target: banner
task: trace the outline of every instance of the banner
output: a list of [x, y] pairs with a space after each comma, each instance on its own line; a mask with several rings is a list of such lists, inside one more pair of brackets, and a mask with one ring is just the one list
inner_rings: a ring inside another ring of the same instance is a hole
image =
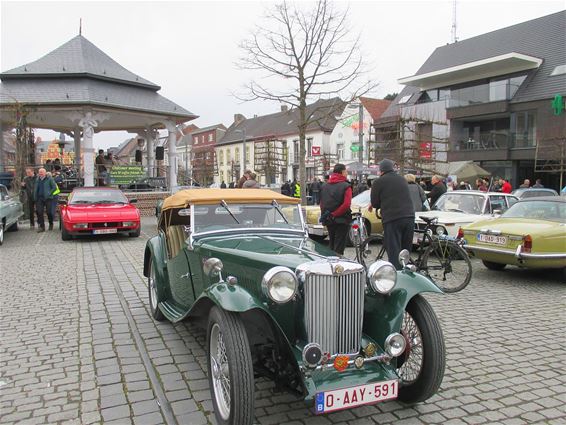
[[120, 185], [129, 184], [134, 182], [146, 176], [143, 166], [133, 166], [127, 165], [125, 166], [117, 165], [111, 167], [109, 174], [110, 180], [110, 184], [116, 185]]

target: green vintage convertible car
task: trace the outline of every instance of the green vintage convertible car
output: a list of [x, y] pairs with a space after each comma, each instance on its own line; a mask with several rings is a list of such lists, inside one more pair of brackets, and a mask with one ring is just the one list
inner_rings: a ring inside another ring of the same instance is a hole
[[[396, 271], [390, 263], [381, 260], [365, 269], [363, 265], [338, 257], [326, 247], [311, 240], [297, 200], [265, 189], [202, 189], [180, 191], [165, 200], [158, 222], [158, 234], [147, 242], [144, 258], [144, 274], [148, 279], [149, 303], [154, 319], [176, 322], [189, 318], [205, 318], [207, 325], [207, 356], [209, 381], [217, 422], [223, 424], [252, 424], [254, 417], [254, 377], [263, 376], [274, 380], [278, 387], [287, 389], [313, 405], [315, 413], [320, 414], [397, 398], [408, 403], [423, 401], [433, 395], [441, 384], [445, 366], [445, 347], [441, 328], [434, 312], [421, 293], [441, 291], [427, 278], [413, 272], [408, 264], [403, 271]], [[290, 208], [294, 208], [295, 214], [284, 213]]]
[[482, 260], [487, 269], [502, 270], [507, 265], [514, 265], [526, 268], [553, 268], [562, 269], [566, 281], [566, 198], [557, 196], [527, 198], [516, 203], [498, 218], [494, 219], [481, 220], [460, 229], [461, 236], [465, 238], [466, 242], [465, 248], [474, 255]]

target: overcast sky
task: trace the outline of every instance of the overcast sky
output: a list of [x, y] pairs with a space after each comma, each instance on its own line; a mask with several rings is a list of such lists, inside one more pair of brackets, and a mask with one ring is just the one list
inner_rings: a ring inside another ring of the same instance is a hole
[[[268, 102], [242, 103], [231, 95], [248, 81], [249, 74], [237, 70], [234, 65], [239, 53], [237, 44], [247, 36], [272, 2], [208, 1], [173, 2], [105, 1], [34, 2], [18, 1], [1, 1], [1, 43], [0, 70], [5, 71], [38, 59], [78, 35], [80, 18], [82, 18], [82, 35], [127, 69], [161, 86], [161, 94], [200, 117], [193, 122], [200, 127], [221, 123], [228, 127], [232, 122], [234, 113], [243, 113], [247, 118], [279, 111], [279, 106]], [[452, 1], [408, 1], [396, 0], [336, 2], [339, 8], [350, 7], [349, 21], [353, 30], [361, 32], [361, 48], [372, 66], [370, 77], [381, 84], [372, 95], [379, 98], [402, 89], [396, 79], [414, 74], [435, 48], [451, 42]], [[457, 0], [457, 36], [461, 40], [565, 9], [565, 0], [499, 1], [495, 0], [483, 1]], [[94, 140], [95, 147], [116, 146], [131, 135], [125, 132], [96, 133]], [[53, 131], [39, 131], [43, 139], [57, 137]]]

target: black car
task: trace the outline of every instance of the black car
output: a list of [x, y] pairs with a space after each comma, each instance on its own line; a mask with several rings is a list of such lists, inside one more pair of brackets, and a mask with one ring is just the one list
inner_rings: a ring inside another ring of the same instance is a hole
[[167, 190], [167, 184], [166, 177], [146, 177], [128, 185], [122, 189], [129, 191], [138, 191], [136, 192], [148, 191]]

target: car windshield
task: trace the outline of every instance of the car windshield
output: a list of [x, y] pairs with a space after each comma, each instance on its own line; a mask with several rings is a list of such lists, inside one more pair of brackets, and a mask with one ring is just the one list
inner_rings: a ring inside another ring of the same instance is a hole
[[118, 190], [102, 189], [97, 189], [89, 190], [81, 189], [72, 193], [69, 200], [69, 205], [88, 204], [103, 204], [101, 203], [110, 204], [119, 203], [124, 204], [129, 202], [122, 192]]
[[481, 214], [482, 212], [485, 199], [481, 194], [450, 193], [444, 193], [438, 200], [434, 206], [434, 210], [458, 212], [469, 214]]
[[293, 230], [303, 230], [298, 206], [280, 205], [276, 203], [268, 204], [228, 204], [224, 202], [212, 205], [195, 205], [193, 223], [194, 221], [195, 233], [219, 230], [245, 228], [277, 228]]
[[357, 205], [365, 205], [370, 203], [370, 200], [371, 190], [367, 190], [352, 198], [351, 203]]
[[566, 221], [566, 202], [541, 201], [533, 200], [534, 201], [518, 202], [511, 207], [500, 217], [505, 218], [523, 218], [544, 220], [562, 222]]

